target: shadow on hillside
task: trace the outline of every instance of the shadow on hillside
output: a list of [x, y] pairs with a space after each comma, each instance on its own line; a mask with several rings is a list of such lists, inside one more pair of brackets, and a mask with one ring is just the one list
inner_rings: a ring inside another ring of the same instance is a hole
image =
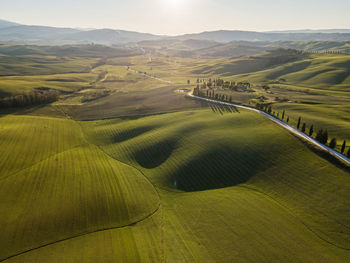
[[113, 138], [113, 143], [116, 143], [125, 141], [141, 135], [144, 133], [145, 133], [154, 129], [154, 127], [152, 126], [145, 126], [141, 127], [137, 127], [133, 129], [122, 131], [121, 132], [116, 134]]
[[9, 115], [30, 115], [34, 112], [38, 110], [43, 109], [49, 105], [51, 104], [49, 103], [45, 104], [43, 104], [34, 106], [18, 107], [0, 108], [0, 117], [3, 117]]
[[209, 104], [210, 107], [213, 112], [216, 113], [223, 115], [225, 113], [240, 113], [239, 109], [237, 107], [225, 105], [219, 104]]
[[263, 157], [262, 153], [256, 152], [252, 149], [247, 150], [243, 149], [239, 150], [235, 149], [230, 149], [229, 147], [221, 146], [214, 149], [208, 152], [205, 152], [191, 159], [171, 175], [171, 179], [175, 188], [188, 192], [208, 190], [233, 186], [244, 183], [254, 176], [260, 171], [262, 171], [268, 168], [269, 164]]
[[325, 151], [315, 147], [315, 146], [309, 143], [297, 136], [293, 134], [297, 139], [307, 146], [307, 148], [325, 160], [336, 166], [338, 168], [350, 173], [350, 166], [347, 165], [341, 161], [337, 158]]
[[135, 153], [134, 152], [134, 157], [138, 164], [144, 168], [149, 169], [155, 168], [159, 166], [163, 163], [169, 158], [176, 146], [176, 140], [171, 139], [167, 139], [150, 145], [146, 147], [141, 149]]

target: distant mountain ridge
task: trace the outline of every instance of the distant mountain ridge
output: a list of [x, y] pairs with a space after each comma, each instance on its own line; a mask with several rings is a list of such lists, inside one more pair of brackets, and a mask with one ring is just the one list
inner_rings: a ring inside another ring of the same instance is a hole
[[14, 26], [18, 26], [19, 24], [12, 22], [10, 22], [5, 20], [1, 20], [0, 18], [0, 29], [2, 28], [6, 28]]
[[0, 43], [27, 44], [51, 45], [78, 44], [88, 44], [92, 43], [106, 45], [122, 45], [132, 43], [136, 43], [144, 41], [169, 39], [182, 40], [199, 40], [212, 41], [224, 43], [229, 43], [233, 41], [267, 42], [290, 41], [306, 42], [307, 41], [350, 41], [350, 30], [346, 29], [310, 30], [301, 30], [266, 32], [245, 31], [233, 30], [223, 30], [181, 35], [172, 37], [168, 36], [153, 35], [153, 34], [111, 29], [87, 29], [62, 28], [43, 26], [35, 26], [23, 25], [3, 20], [0, 20]]
[[0, 43], [25, 44], [56, 45], [73, 44], [89, 44], [93, 43], [97, 44], [110, 45], [131, 43], [135, 43], [140, 41], [164, 38], [166, 36], [158, 36], [146, 33], [142, 33], [122, 30], [106, 29], [84, 29], [64, 28], [44, 26], [26, 25], [22, 25], [10, 22], [4, 20], [0, 20]]
[[346, 33], [350, 33], [350, 29], [321, 29], [317, 30], [311, 29], [305, 29], [303, 30], [291, 30], [273, 31], [267, 31], [264, 33], [339, 33], [343, 34]]
[[221, 30], [219, 31], [215, 31], [205, 32], [194, 34], [188, 34], [180, 36], [174, 37], [180, 39], [188, 39], [209, 40], [227, 43], [234, 41], [267, 41], [271, 42], [282, 41], [345, 41], [350, 40], [350, 33], [271, 33], [250, 31], [228, 30]]

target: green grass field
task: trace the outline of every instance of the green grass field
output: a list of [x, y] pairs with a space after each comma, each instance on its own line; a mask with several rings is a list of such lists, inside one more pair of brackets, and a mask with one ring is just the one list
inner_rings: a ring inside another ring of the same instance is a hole
[[[250, 194], [264, 197], [267, 205], [277, 204], [283, 207], [284, 213], [293, 215], [298, 222], [305, 227], [323, 243], [330, 243], [341, 248], [349, 248], [348, 229], [350, 222], [347, 217], [349, 179], [347, 172], [337, 168], [309, 150], [300, 141], [262, 117], [250, 112], [244, 112], [222, 115], [213, 113], [209, 110], [198, 111], [148, 117], [130, 121], [115, 120], [91, 122], [85, 129], [89, 132], [94, 131], [88, 138], [116, 159], [121, 160], [141, 169], [157, 187], [164, 189], [162, 196], [175, 200], [184, 195], [190, 204], [193, 196], [199, 196], [203, 199], [202, 203], [206, 204], [206, 200], [219, 200], [227, 198], [227, 202], [231, 202], [231, 196], [223, 197], [226, 192], [233, 191], [238, 200]], [[198, 208], [198, 212], [209, 221], [215, 220], [218, 214], [222, 215], [223, 224], [231, 224], [232, 217], [225, 213], [235, 213], [223, 205], [222, 210], [211, 212], [213, 205], [206, 205], [207, 209]], [[215, 239], [212, 233], [206, 235], [208, 223], [197, 230], [209, 240]], [[196, 192], [215, 188], [230, 187], [221, 190]], [[188, 229], [197, 228], [196, 224], [190, 225]], [[193, 203], [188, 209], [200, 206]], [[180, 221], [182, 225], [193, 220]], [[222, 243], [221, 233], [216, 236]], [[174, 207], [180, 206], [185, 210], [186, 206], [178, 204]], [[178, 193], [179, 189], [190, 193]], [[232, 235], [226, 242], [232, 242]], [[270, 253], [271, 261], [276, 259]], [[272, 221], [271, 213], [266, 211]], [[244, 207], [248, 210], [252, 209], [252, 214], [255, 209]], [[255, 220], [261, 216], [254, 215]], [[279, 229], [277, 231], [292, 231]], [[227, 258], [222, 258], [225, 262], [231, 255]], [[175, 214], [180, 213], [181, 207]], [[199, 243], [206, 242], [200, 239]], [[176, 192], [170, 194], [166, 191]], [[194, 218], [199, 214], [194, 213]], [[192, 252], [192, 248], [187, 249]]]
[[[267, 98], [266, 103], [273, 103], [272, 110], [281, 113], [285, 110], [287, 115], [291, 118], [291, 123], [296, 126], [299, 115], [306, 124], [308, 130], [312, 124], [315, 130], [321, 129], [328, 129], [330, 138], [336, 137], [338, 144], [336, 148], [339, 151], [344, 140], [350, 142], [350, 130], [349, 100], [350, 70], [349, 72], [350, 58], [349, 54], [312, 54], [304, 55], [293, 61], [280, 64], [271, 65], [274, 61], [273, 57], [266, 55], [254, 56], [228, 60], [222, 60], [216, 64], [212, 62], [207, 66], [200, 66], [192, 72], [204, 73], [213, 79], [219, 77], [225, 80], [238, 82], [243, 81], [248, 81], [253, 85], [255, 92], [251, 93], [243, 92], [217, 91], [232, 97], [234, 102], [253, 105], [262, 96]], [[260, 86], [267, 85], [271, 88], [268, 92], [264, 91]], [[276, 98], [282, 99], [290, 103], [278, 101]]]
[[2, 228], [0, 240], [0, 260], [42, 246], [83, 235], [107, 229], [114, 229], [130, 225], [146, 218], [157, 210], [159, 206], [159, 200], [156, 192], [150, 183], [136, 169], [112, 159], [97, 147], [90, 144], [86, 141], [79, 125], [73, 121], [61, 119], [21, 116], [10, 116], [1, 118], [1, 180], [0, 193], [2, 201], [0, 207], [2, 216], [0, 222]]
[[[1, 187], [1, 225], [7, 226], [1, 236], [1, 259], [10, 258], [4, 262], [84, 262], [108, 262], [112, 261], [133, 262], [218, 262], [236, 261], [241, 262], [345, 262], [349, 256], [349, 207], [350, 179], [347, 172], [333, 165], [307, 148], [303, 143], [263, 117], [251, 112], [243, 111], [221, 115], [210, 110], [197, 110], [132, 119], [114, 119], [102, 121], [78, 122], [62, 119], [22, 116], [9, 116], [1, 118], [1, 138], [7, 138], [0, 149], [5, 152], [10, 151], [9, 158], [2, 154], [2, 158], [14, 160], [12, 165], [5, 163]], [[39, 144], [47, 151], [38, 156], [34, 154]], [[24, 156], [33, 156], [26, 163], [22, 164]], [[16, 151], [14, 145], [29, 145]], [[25, 131], [34, 131], [38, 140], [31, 139], [34, 135]]]
[[[308, 262], [323, 263], [350, 262], [350, 185], [349, 168], [331, 161], [315, 149], [264, 117], [253, 112], [234, 108], [222, 108], [187, 98], [178, 89], [195, 87], [197, 78], [221, 77], [227, 80], [247, 80], [257, 85], [270, 84], [270, 94], [257, 87], [255, 93], [236, 92], [234, 101], [248, 103], [262, 95], [273, 99], [277, 96], [289, 98], [292, 102], [273, 102], [273, 109], [282, 113], [284, 109], [294, 125], [299, 115], [309, 125], [328, 129], [330, 135], [338, 138], [338, 150], [343, 139], [349, 140], [350, 118], [348, 80], [348, 55], [272, 55], [268, 53], [235, 59], [200, 59], [142, 55], [120, 58], [56, 57], [44, 55], [50, 47], [45, 47], [42, 55], [30, 56], [0, 56], [0, 68], [8, 60], [13, 66], [10, 73], [0, 77], [0, 96], [25, 93], [42, 86], [62, 91], [59, 100], [51, 104], [5, 111], [0, 116], [0, 262], [12, 263], [81, 262]], [[1, 46], [8, 52], [39, 52], [41, 48]], [[108, 91], [108, 95], [89, 101], [82, 101], [87, 96]], [[164, 81], [149, 78], [154, 75]], [[136, 71], [148, 72], [146, 76]], [[39, 71], [35, 65], [43, 65]], [[282, 83], [276, 79], [286, 79]]]

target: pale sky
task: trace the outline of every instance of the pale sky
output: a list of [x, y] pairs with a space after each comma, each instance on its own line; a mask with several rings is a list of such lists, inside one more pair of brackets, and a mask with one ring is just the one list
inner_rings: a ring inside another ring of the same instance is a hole
[[25, 24], [64, 27], [107, 28], [130, 30], [158, 34], [172, 35], [224, 29], [231, 30], [244, 30], [259, 31], [301, 29], [323, 29], [334, 28], [339, 29], [350, 28], [350, 0], [245, 0], [241, 1], [235, 0], [0, 0], [0, 19], [3, 19]]

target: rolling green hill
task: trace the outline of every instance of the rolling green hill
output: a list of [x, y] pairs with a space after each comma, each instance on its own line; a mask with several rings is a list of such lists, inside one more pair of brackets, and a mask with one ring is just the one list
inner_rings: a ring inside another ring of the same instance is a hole
[[[277, 50], [238, 59], [197, 59], [147, 55], [123, 58], [116, 57], [105, 59], [40, 55], [0, 55], [0, 64], [7, 73], [0, 77], [0, 91], [4, 94], [18, 94], [42, 87], [61, 90], [60, 100], [48, 105], [19, 110], [13, 115], [1, 114], [0, 122], [0, 261], [5, 263], [90, 262], [303, 262], [327, 263], [347, 262], [350, 257], [350, 184], [349, 169], [338, 163], [329, 161], [324, 155], [267, 119], [253, 112], [203, 103], [187, 98], [180, 88], [187, 90], [195, 87], [197, 78], [203, 79], [220, 77], [229, 81], [250, 81], [256, 92], [237, 92], [235, 99], [253, 100], [262, 95], [271, 98], [275, 111], [285, 110], [293, 125], [299, 116], [309, 125], [315, 123], [315, 129], [327, 128], [331, 136], [349, 140], [350, 117], [348, 79], [348, 55], [302, 54], [293, 50]], [[192, 41], [178, 41], [173, 45], [205, 45], [210, 43]], [[106, 92], [107, 95], [85, 102], [83, 98]], [[274, 100], [277, 96], [288, 98], [290, 102]], [[270, 90], [264, 91], [262, 84], [270, 85]]]
[[279, 50], [275, 50], [267, 51], [259, 55], [251, 56], [240, 58], [221, 61], [221, 63], [212, 63], [208, 66], [204, 67], [199, 67], [191, 72], [197, 74], [207, 74], [227, 76], [235, 75], [254, 72], [269, 68], [274, 68], [274, 67], [298, 60], [302, 59], [304, 56], [297, 51], [293, 50], [285, 50], [281, 49]]
[[4, 230], [0, 238], [1, 247], [0, 258], [6, 262], [146, 262], [215, 262], [219, 261], [256, 262], [345, 262], [350, 254], [349, 225], [349, 207], [350, 179], [347, 172], [333, 165], [307, 148], [305, 144], [260, 115], [242, 110], [229, 109], [230, 113], [220, 114], [218, 110], [207, 109], [137, 118], [82, 122], [47, 117], [13, 116], [1, 117], [0, 122], [2, 174], [0, 190], [1, 206], [0, 224]]
[[[2, 215], [0, 219], [1, 230], [0, 243], [0, 260], [65, 240], [102, 231], [112, 230], [129, 226], [147, 218], [158, 210], [159, 206], [158, 195], [152, 186], [138, 170], [110, 158], [97, 147], [86, 142], [78, 124], [70, 120], [40, 117], [18, 116], [8, 116], [0, 118], [1, 158], [0, 210]], [[128, 240], [128, 232], [124, 238]]]
[[[321, 258], [300, 259], [301, 262], [337, 262], [339, 254], [348, 255], [349, 244], [348, 198], [350, 183], [347, 171], [338, 168], [312, 152], [302, 142], [255, 113], [244, 112], [221, 115], [207, 110], [160, 115], [133, 120], [96, 121], [84, 124], [89, 139], [113, 157], [140, 169], [161, 191], [162, 200], [169, 207], [169, 229], [164, 232], [181, 237], [181, 241], [176, 242], [187, 260], [206, 255], [214, 255], [225, 261], [240, 259], [224, 249], [231, 246], [228, 244], [249, 242], [251, 244], [252, 240], [248, 238], [250, 231], [258, 231], [263, 238], [253, 245], [254, 249], [262, 245], [262, 252], [247, 262], [277, 261], [278, 255], [293, 253], [298, 257], [294, 250], [302, 251], [302, 247], [322, 248]], [[243, 200], [246, 198], [255, 203], [255, 198], [263, 198], [261, 206], [278, 206], [263, 212], [269, 215], [265, 220], [255, 205], [241, 207], [232, 200]], [[275, 243], [267, 250], [268, 236], [280, 235], [283, 240], [285, 234], [289, 235], [289, 245], [284, 246], [284, 241]], [[222, 233], [216, 228], [211, 231], [209, 225], [218, 218], [225, 226]], [[280, 221], [277, 227], [266, 227], [267, 222], [272, 223], [276, 219], [274, 209], [279, 209], [278, 217]], [[250, 220], [254, 221], [247, 222], [238, 215], [246, 215], [251, 213]], [[279, 216], [291, 219], [293, 227]], [[331, 255], [333, 249], [340, 250], [338, 256]], [[234, 232], [223, 234], [228, 227]], [[228, 187], [220, 190], [208, 191], [209, 189]], [[307, 245], [307, 240], [316, 239]], [[302, 239], [295, 243], [291, 240]], [[304, 228], [303, 233], [296, 232]]]
[[[259, 56], [252, 56], [238, 59], [228, 60], [221, 60], [217, 63], [212, 63], [208, 66], [200, 65], [193, 73], [200, 73], [212, 78], [220, 77], [228, 81], [233, 81], [237, 82], [246, 81], [250, 82], [254, 88], [255, 92], [251, 93], [238, 92], [226, 93], [232, 96], [234, 101], [237, 102], [248, 104], [250, 100], [255, 100], [260, 97], [268, 98], [267, 103], [273, 102], [272, 108], [281, 114], [285, 109], [287, 116], [291, 117], [291, 122], [294, 126], [300, 116], [307, 126], [307, 131], [313, 124], [315, 131], [322, 128], [328, 130], [331, 138], [335, 137], [339, 140], [337, 148], [339, 151], [344, 140], [350, 141], [349, 133], [350, 125], [349, 105], [350, 89], [350, 56], [342, 54], [304, 54], [292, 61], [285, 61], [281, 64], [272, 64], [271, 55], [266, 53]], [[271, 88], [266, 92], [261, 87], [266, 84]]]

